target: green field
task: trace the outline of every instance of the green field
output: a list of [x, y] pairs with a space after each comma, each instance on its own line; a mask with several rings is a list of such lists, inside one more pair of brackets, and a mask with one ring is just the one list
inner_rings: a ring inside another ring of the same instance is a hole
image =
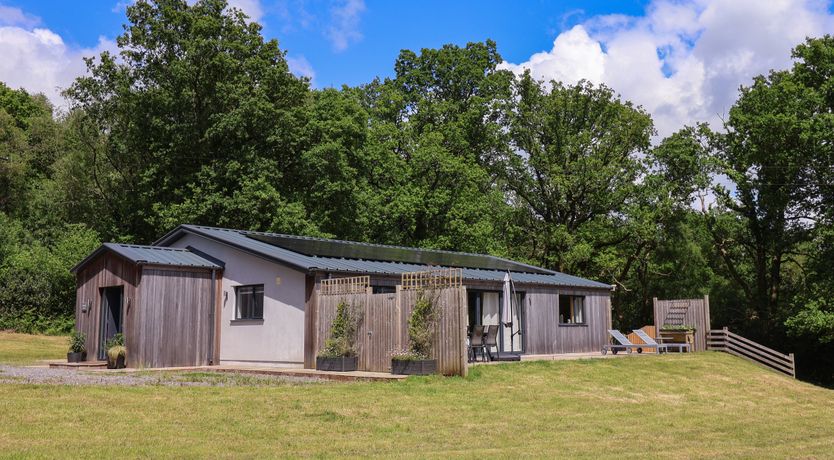
[[52, 360], [65, 359], [69, 344], [67, 336], [54, 336], [34, 335], [0, 332], [0, 364], [25, 365], [41, 364], [41, 360]]
[[834, 391], [799, 382], [722, 353], [627, 357], [620, 359], [513, 363], [473, 368], [468, 378], [415, 378], [402, 382], [370, 383], [338, 383], [262, 386], [200, 387], [143, 386], [135, 387], [0, 384], [0, 456], [75, 457], [186, 457], [343, 456], [478, 457], [557, 456], [609, 458], [776, 457], [824, 458], [834, 456]]

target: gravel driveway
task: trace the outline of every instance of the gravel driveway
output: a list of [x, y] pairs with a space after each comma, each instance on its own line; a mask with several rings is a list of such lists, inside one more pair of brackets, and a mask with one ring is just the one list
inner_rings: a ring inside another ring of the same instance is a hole
[[14, 383], [72, 385], [116, 385], [131, 386], [152, 385], [175, 386], [276, 386], [321, 383], [318, 379], [281, 376], [251, 375], [213, 372], [183, 371], [112, 372], [42, 367], [24, 367], [0, 365], [0, 384]]

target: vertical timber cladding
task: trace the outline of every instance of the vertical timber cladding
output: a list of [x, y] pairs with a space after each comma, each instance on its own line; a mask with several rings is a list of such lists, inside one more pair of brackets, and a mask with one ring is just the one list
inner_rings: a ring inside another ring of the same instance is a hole
[[[315, 345], [313, 356], [322, 348], [330, 333], [330, 329], [339, 303], [345, 302], [359, 308], [364, 316], [358, 332], [357, 343], [359, 354], [359, 369], [380, 372], [389, 372], [391, 367], [390, 356], [392, 351], [401, 350], [408, 348], [408, 319], [421, 290], [405, 290], [398, 286], [396, 293], [372, 294], [368, 277], [356, 277], [349, 279], [322, 280], [321, 286], [315, 296]], [[426, 292], [435, 296], [441, 312], [435, 337], [434, 354], [438, 362], [438, 371], [446, 375], [466, 375], [465, 327], [466, 315], [466, 287], [459, 286], [442, 288], [438, 286]]]
[[705, 296], [700, 299], [686, 299], [664, 300], [653, 299], [654, 307], [654, 320], [656, 329], [658, 333], [664, 324], [667, 316], [673, 308], [678, 309], [685, 308], [686, 312], [682, 319], [682, 324], [694, 326], [695, 330], [694, 339], [695, 337], [694, 351], [705, 351], [707, 334], [711, 328], [711, 324], [709, 306], [709, 296]]
[[[524, 287], [518, 286], [517, 290], [525, 292], [526, 354], [551, 354], [592, 352], [599, 351], [608, 340], [607, 330], [611, 328], [611, 313], [610, 292], [606, 290], [584, 290], [565, 288]], [[559, 295], [575, 295], [584, 296], [585, 325], [559, 325]]]
[[[87, 334], [86, 344], [87, 360], [97, 360], [99, 346], [101, 297], [99, 288], [115, 286], [123, 286], [123, 323], [125, 331], [135, 323], [134, 315], [136, 300], [136, 286], [138, 282], [137, 266], [125, 259], [110, 252], [105, 252], [95, 259], [76, 274], [76, 303], [75, 307], [76, 329]], [[135, 341], [126, 335], [128, 350], [135, 345]]]
[[208, 365], [212, 336], [216, 330], [211, 314], [215, 307], [212, 303], [212, 290], [217, 287], [212, 285], [210, 270], [181, 269], [146, 266], [142, 270], [142, 275], [139, 287], [139, 301], [131, 327], [126, 329], [126, 337], [135, 337], [134, 346], [128, 346], [128, 367], [166, 367]]

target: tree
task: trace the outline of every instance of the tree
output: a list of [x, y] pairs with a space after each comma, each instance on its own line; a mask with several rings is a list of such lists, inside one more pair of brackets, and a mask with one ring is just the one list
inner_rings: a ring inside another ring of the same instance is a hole
[[402, 51], [395, 64], [396, 78], [373, 82], [362, 88], [361, 100], [370, 115], [368, 138], [363, 152], [364, 168], [370, 191], [364, 194], [364, 220], [369, 228], [367, 239], [407, 245], [481, 252], [502, 250], [499, 240], [500, 224], [507, 207], [488, 167], [491, 158], [504, 149], [499, 109], [509, 95], [510, 72], [496, 70], [501, 59], [493, 42], [482, 43], [470, 43], [464, 48], [448, 45], [436, 50], [423, 49], [420, 54]]
[[[172, 221], [212, 224], [242, 209], [254, 210], [272, 206], [287, 207], [287, 215], [297, 216], [289, 184], [298, 168], [308, 82], [290, 74], [284, 55], [275, 40], [264, 41], [258, 23], [248, 22], [241, 11], [229, 8], [225, 0], [202, 0], [190, 5], [183, 0], [138, 1], [126, 9], [129, 23], [117, 41], [120, 48], [119, 59], [105, 51], [96, 59], [87, 59], [88, 75], [77, 79], [66, 93], [86, 119], [78, 124], [77, 137], [87, 145], [101, 207], [111, 213], [118, 234], [149, 242], [170, 227]], [[254, 229], [269, 230], [273, 218], [266, 216], [246, 222]], [[307, 228], [310, 222], [295, 222], [283, 228]]]
[[646, 166], [640, 157], [649, 151], [650, 137], [653, 131], [651, 118], [642, 110], [620, 100], [611, 89], [604, 86], [595, 86], [585, 81], [569, 86], [553, 81], [548, 87], [525, 73], [515, 85], [516, 106], [509, 115], [513, 150], [504, 161], [504, 179], [516, 214], [514, 247], [522, 248], [528, 260], [562, 271], [596, 276], [615, 263], [608, 249], [615, 249], [634, 234], [628, 214], [630, 208], [637, 205], [640, 188], [638, 180], [644, 173]]
[[[811, 239], [815, 226], [825, 211], [821, 208], [819, 170], [829, 170], [832, 166], [830, 152], [831, 134], [818, 128], [830, 116], [821, 111], [817, 91], [803, 83], [800, 71], [773, 71], [769, 75], [756, 77], [750, 87], [741, 87], [739, 99], [731, 109], [724, 132], [713, 136], [717, 172], [729, 180], [731, 188], [719, 184], [714, 188], [718, 207], [708, 214], [709, 227], [720, 255], [732, 280], [744, 293], [746, 304], [745, 324], [752, 335], [762, 337], [779, 329], [786, 316], [785, 306], [800, 282], [794, 273], [803, 269], [803, 245]], [[815, 66], [814, 62], [800, 61], [797, 68]]]

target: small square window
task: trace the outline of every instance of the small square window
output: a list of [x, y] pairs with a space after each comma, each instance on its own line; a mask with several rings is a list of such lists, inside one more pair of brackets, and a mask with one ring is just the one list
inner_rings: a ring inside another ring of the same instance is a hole
[[585, 324], [584, 305], [584, 296], [559, 295], [559, 324]]
[[263, 307], [264, 285], [256, 285], [240, 286], [236, 287], [236, 319], [263, 319]]

